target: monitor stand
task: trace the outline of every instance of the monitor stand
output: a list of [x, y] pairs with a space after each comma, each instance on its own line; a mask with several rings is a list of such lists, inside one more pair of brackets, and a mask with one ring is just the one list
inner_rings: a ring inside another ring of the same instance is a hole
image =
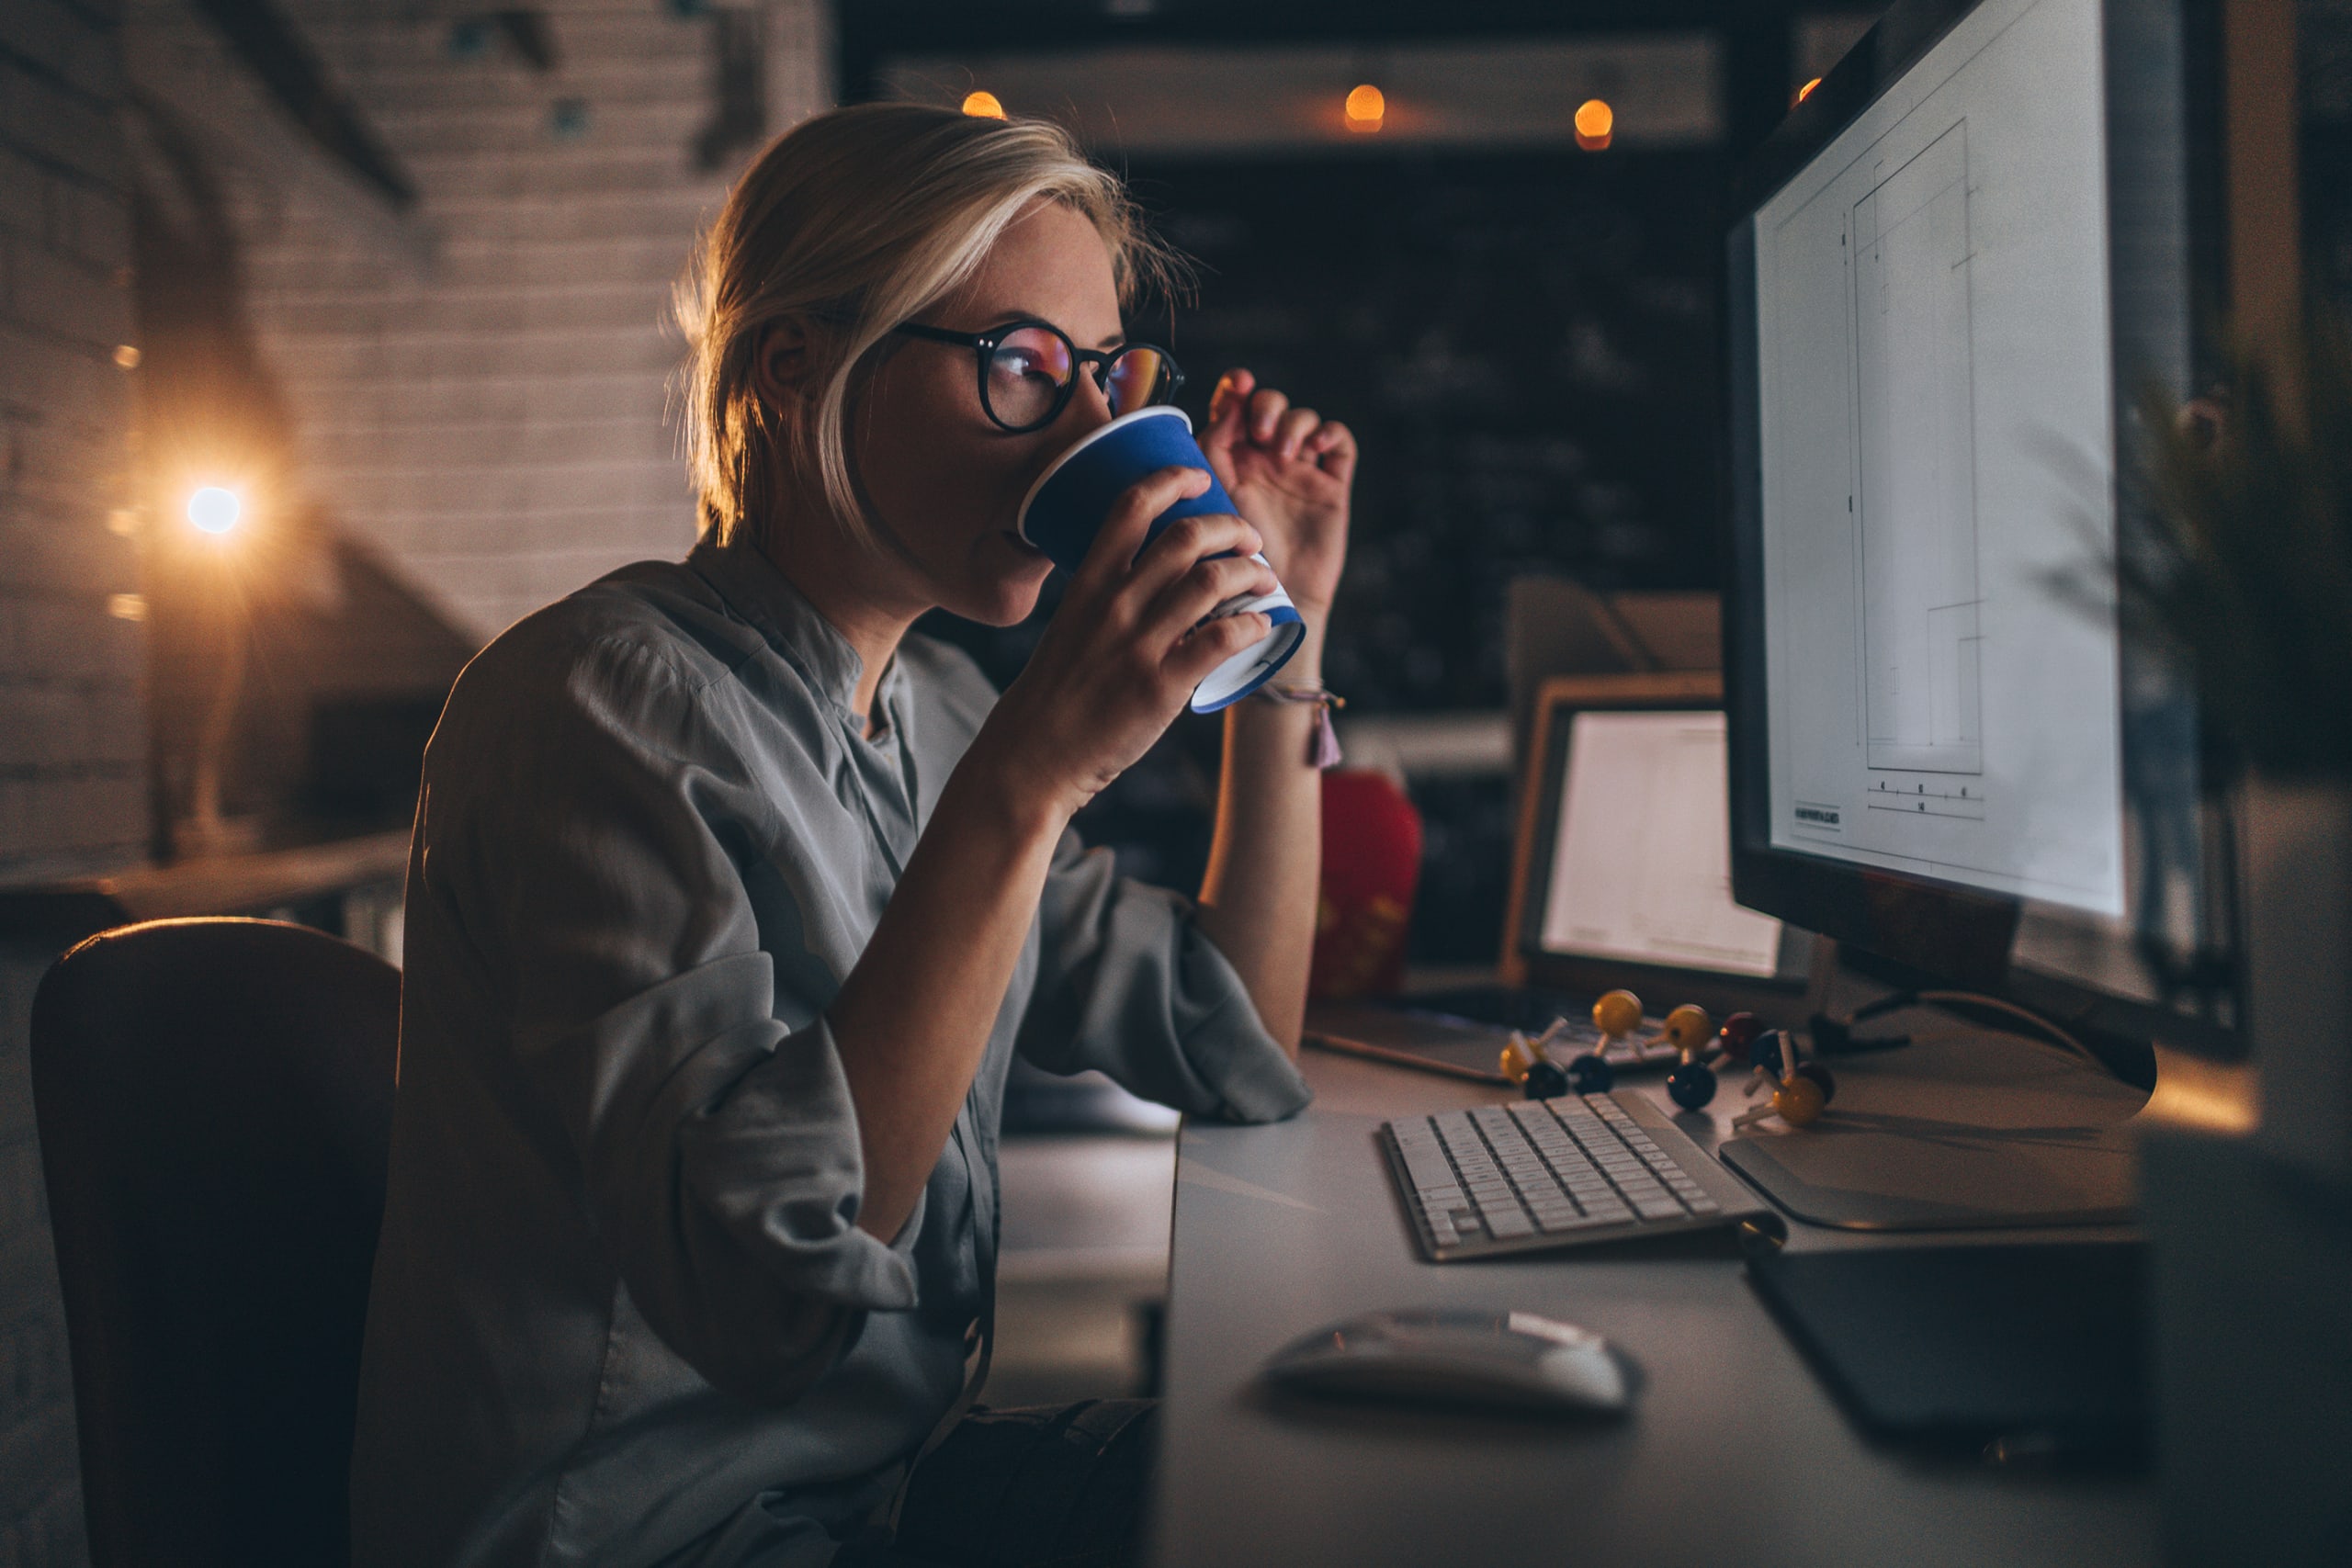
[[1873, 1020], [1870, 1032], [1909, 1033], [1912, 1045], [1879, 1054], [1826, 1059], [1839, 1088], [1831, 1111], [1810, 1128], [1789, 1129], [1773, 1120], [1718, 1146], [1718, 1157], [1794, 1217], [1815, 1224], [1851, 1230], [1927, 1232], [1944, 1230], [2129, 1224], [2134, 1216], [2133, 1119], [2150, 1097], [2060, 1048], [1985, 1028], [1925, 1006]]

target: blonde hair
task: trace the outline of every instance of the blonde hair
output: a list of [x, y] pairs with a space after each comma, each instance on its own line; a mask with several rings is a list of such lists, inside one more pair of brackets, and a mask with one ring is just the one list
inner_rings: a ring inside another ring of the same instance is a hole
[[[746, 529], [757, 539], [776, 515], [780, 459], [818, 479], [818, 490], [841, 525], [862, 534], [865, 524], [853, 481], [845, 424], [860, 367], [892, 331], [967, 279], [1025, 205], [1041, 197], [1062, 202], [1090, 220], [1110, 250], [1121, 308], [1130, 308], [1147, 285], [1181, 294], [1187, 281], [1182, 259], [1150, 234], [1117, 177], [1087, 161], [1067, 132], [1050, 121], [982, 118], [931, 106], [894, 103], [854, 106], [812, 117], [773, 142], [738, 181], [676, 288], [676, 313], [690, 350], [680, 378], [685, 438], [703, 532], [727, 544]], [[810, 393], [800, 418], [784, 419], [759, 396], [753, 375], [764, 333], [786, 318], [797, 318], [810, 333]]]

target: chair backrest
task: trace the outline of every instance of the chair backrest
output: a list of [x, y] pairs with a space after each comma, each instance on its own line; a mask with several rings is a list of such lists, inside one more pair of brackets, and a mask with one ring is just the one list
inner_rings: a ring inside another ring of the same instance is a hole
[[347, 1480], [362, 1327], [385, 1190], [396, 1058], [400, 971], [366, 951], [307, 928], [263, 920], [208, 919], [145, 922], [93, 936], [58, 960], [38, 989], [31, 1021], [31, 1062], [37, 1116], [71, 1348], [86, 1511], [96, 1567], [347, 1562]]

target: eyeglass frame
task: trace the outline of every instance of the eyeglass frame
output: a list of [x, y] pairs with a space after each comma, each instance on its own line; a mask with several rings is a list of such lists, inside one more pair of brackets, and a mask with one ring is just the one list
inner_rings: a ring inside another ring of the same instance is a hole
[[[1184, 383], [1184, 375], [1169, 350], [1147, 340], [1131, 340], [1112, 350], [1081, 349], [1063, 330], [1048, 321], [1027, 318], [980, 333], [967, 333], [914, 321], [898, 323], [891, 331], [926, 341], [971, 348], [976, 355], [978, 394], [983, 411], [996, 425], [1011, 434], [1029, 434], [1048, 427], [1068, 410], [1081, 371], [1094, 373], [1096, 386], [1107, 394], [1111, 367], [1127, 353], [1147, 349], [1159, 355], [1164, 366], [1165, 390], [1157, 388], [1141, 408], [1170, 402]], [[1012, 333], [1032, 327], [1046, 330], [1062, 340], [1070, 352], [1072, 374], [1058, 389], [1048, 412], [1032, 423], [1014, 425], [997, 413], [988, 394], [989, 370], [995, 352]]]

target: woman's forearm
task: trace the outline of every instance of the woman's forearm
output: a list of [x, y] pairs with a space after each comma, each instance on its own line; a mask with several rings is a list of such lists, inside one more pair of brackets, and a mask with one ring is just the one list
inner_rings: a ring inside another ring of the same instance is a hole
[[[1319, 889], [1320, 775], [1308, 758], [1317, 711], [1310, 705], [1246, 700], [1228, 708], [1215, 839], [1201, 897], [1197, 923], [1240, 976], [1269, 1033], [1295, 1055], [1303, 1026]], [[1285, 684], [1314, 683], [1321, 680], [1322, 617], [1311, 615], [1306, 641], [1277, 678]]]
[[1007, 771], [989, 766], [988, 755], [968, 753], [950, 780], [859, 962], [828, 1011], [857, 1117], [865, 1178], [859, 1225], [883, 1240], [892, 1240], [911, 1212], [938, 1159], [981, 1059], [1040, 902], [1044, 883], [1067, 816], [1049, 801], [1024, 796]]

